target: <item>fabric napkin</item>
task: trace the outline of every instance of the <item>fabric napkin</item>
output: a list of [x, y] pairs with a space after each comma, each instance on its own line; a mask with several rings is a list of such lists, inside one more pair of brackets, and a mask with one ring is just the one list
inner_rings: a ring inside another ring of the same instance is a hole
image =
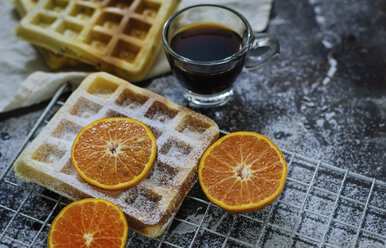
[[[19, 17], [12, 4], [6, 1], [0, 1], [0, 23], [2, 23], [0, 31], [0, 113], [35, 104], [48, 99], [52, 97], [58, 87], [65, 82], [70, 82], [75, 86], [79, 84], [88, 73], [86, 72], [51, 72], [36, 50], [32, 45], [17, 38], [13, 33], [13, 31], [19, 21]], [[241, 13], [247, 18], [255, 32], [261, 32], [266, 28], [272, 3], [272, 0], [246, 0], [242, 1], [236, 0], [182, 0], [179, 5], [178, 10], [188, 6], [205, 3], [224, 5], [234, 9]], [[162, 49], [161, 48], [147, 76], [149, 78], [161, 75], [170, 71], [168, 63]]]

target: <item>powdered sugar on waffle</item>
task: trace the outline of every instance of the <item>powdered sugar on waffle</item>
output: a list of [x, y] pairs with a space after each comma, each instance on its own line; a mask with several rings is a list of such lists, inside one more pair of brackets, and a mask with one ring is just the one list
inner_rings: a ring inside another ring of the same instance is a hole
[[[16, 164], [15, 169], [16, 175], [24, 180], [36, 182], [68, 198], [75, 200], [86, 197], [106, 198], [122, 208], [134, 228], [146, 235], [153, 236], [159, 233], [171, 220], [177, 211], [184, 197], [196, 180], [196, 171], [199, 160], [203, 152], [218, 137], [218, 126], [208, 118], [169, 101], [165, 98], [143, 89], [130, 85], [124, 81], [106, 73], [96, 73], [89, 76], [70, 97], [64, 105], [50, 121], [45, 128], [23, 153]], [[125, 116], [139, 120], [148, 125], [156, 137], [158, 150], [157, 159], [153, 170], [147, 178], [138, 185], [124, 191], [107, 191], [94, 188], [81, 179], [73, 167], [71, 160], [71, 148], [73, 140], [81, 128], [98, 119], [118, 116]], [[147, 233], [146, 228], [151, 226], [158, 226], [158, 230], [153, 233]]]

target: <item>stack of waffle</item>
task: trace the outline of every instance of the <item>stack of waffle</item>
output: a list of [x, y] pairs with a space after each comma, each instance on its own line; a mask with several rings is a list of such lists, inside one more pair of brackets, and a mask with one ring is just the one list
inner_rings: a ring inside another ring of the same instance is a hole
[[83, 63], [91, 65], [98, 69], [112, 73], [132, 81], [139, 81], [145, 77], [161, 44], [161, 35], [162, 27], [167, 18], [174, 12], [177, 6], [177, 0], [15, 0], [15, 7], [23, 17], [15, 32], [20, 38], [37, 45], [51, 68], [58, 69], [75, 66]]

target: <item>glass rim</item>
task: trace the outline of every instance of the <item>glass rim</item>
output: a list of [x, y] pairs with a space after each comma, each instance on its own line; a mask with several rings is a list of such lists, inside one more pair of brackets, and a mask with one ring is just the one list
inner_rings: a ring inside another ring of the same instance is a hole
[[[199, 4], [197, 5], [193, 5], [185, 8], [178, 11], [169, 18], [165, 23], [162, 30], [162, 39], [164, 47], [167, 51], [171, 55], [181, 61], [192, 64], [197, 65], [219, 65], [227, 63], [233, 60], [238, 58], [244, 54], [249, 50], [249, 47], [253, 40], [252, 28], [246, 18], [242, 14], [235, 10], [231, 8], [224, 6], [213, 4]], [[177, 53], [170, 47], [169, 42], [166, 36], [169, 30], [170, 25], [173, 20], [183, 12], [193, 8], [197, 8], [199, 7], [214, 7], [224, 9], [233, 13], [240, 18], [246, 27], [247, 33], [247, 40], [245, 45], [238, 51], [230, 56], [223, 59], [210, 61], [199, 61], [190, 59], [183, 56]]]

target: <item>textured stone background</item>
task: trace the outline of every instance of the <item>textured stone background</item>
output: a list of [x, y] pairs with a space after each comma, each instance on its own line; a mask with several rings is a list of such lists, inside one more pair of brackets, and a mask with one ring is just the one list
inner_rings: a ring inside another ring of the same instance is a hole
[[[256, 131], [268, 136], [282, 148], [344, 168], [385, 181], [386, 177], [385, 167], [386, 135], [385, 117], [386, 111], [386, 1], [316, 0], [304, 1], [291, 0], [287, 1], [275, 1], [269, 27], [266, 31], [279, 39], [281, 47], [281, 57], [263, 68], [255, 71], [243, 71], [238, 79], [236, 86], [236, 94], [232, 102], [223, 107], [207, 110], [198, 110], [214, 119], [222, 129], [229, 131], [248, 130]], [[12, 158], [45, 106], [46, 103], [0, 115], [0, 170], [4, 167]], [[144, 83], [142, 85], [183, 105], [187, 104], [181, 96], [180, 87], [173, 75], [167, 75]]]

